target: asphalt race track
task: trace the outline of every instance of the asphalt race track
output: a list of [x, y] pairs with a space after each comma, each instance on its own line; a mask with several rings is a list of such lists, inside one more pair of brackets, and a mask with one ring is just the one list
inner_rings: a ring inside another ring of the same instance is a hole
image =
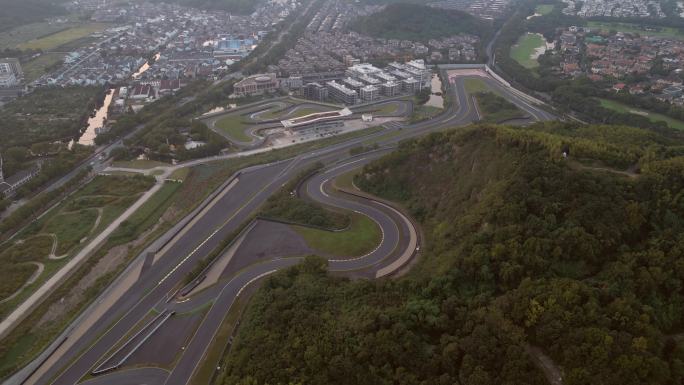
[[[369, 217], [380, 226], [383, 236], [379, 246], [363, 257], [329, 260], [330, 269], [341, 274], [372, 278], [400, 268], [415, 250], [419, 240], [409, 220], [385, 204], [359, 196], [333, 191], [331, 181], [337, 176], [359, 167], [388, 153], [401, 140], [452, 127], [465, 125], [477, 120], [477, 113], [464, 87], [463, 78], [457, 78], [449, 87], [452, 103], [439, 115], [429, 120], [411, 125], [394, 125], [376, 133], [303, 154], [289, 160], [248, 168], [240, 172], [236, 183], [227, 194], [220, 195], [212, 208], [192, 222], [170, 247], [165, 248], [152, 267], [144, 269], [136, 283], [89, 329], [61, 355], [52, 359], [51, 364], [25, 383], [50, 384], [134, 385], [187, 384], [237, 295], [248, 284], [261, 277], [300, 262], [302, 258], [284, 258], [268, 259], [235, 272], [227, 283], [215, 285], [184, 302], [170, 300], [187, 275], [226, 238], [240, 229], [269, 197], [303, 170], [317, 162], [325, 164], [325, 169], [306, 180], [298, 190], [301, 195], [325, 205], [358, 212]], [[130, 331], [152, 311], [182, 311], [195, 308], [209, 301], [213, 302], [173, 369], [169, 371], [157, 368], [120, 369], [84, 381], [89, 374]], [[491, 79], [490, 84], [537, 120], [552, 120], [554, 116], [522, 99]], [[373, 140], [378, 137], [379, 150], [353, 157], [348, 156], [350, 149]]]

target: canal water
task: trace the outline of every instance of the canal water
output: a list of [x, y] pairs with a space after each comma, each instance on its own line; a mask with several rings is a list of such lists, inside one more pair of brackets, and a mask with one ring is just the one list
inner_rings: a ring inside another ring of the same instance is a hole
[[108, 115], [108, 110], [113, 98], [114, 90], [109, 88], [106, 95], [102, 106], [96, 110], [94, 116], [91, 116], [88, 120], [86, 129], [77, 142], [82, 145], [94, 145], [94, 140], [97, 135], [96, 130], [103, 127]]
[[431, 81], [431, 87], [432, 91], [429, 100], [424, 104], [428, 106], [440, 108], [444, 108], [444, 99], [442, 95], [442, 82], [437, 74], [433, 74]]
[[[98, 109], [96, 110], [94, 115], [88, 119], [86, 131], [81, 136], [78, 141], [79, 144], [84, 145], [94, 145], [94, 140], [97, 135], [97, 130], [103, 127], [108, 116], [109, 107], [112, 101], [115, 89], [109, 89], [105, 97], [103, 105]], [[137, 79], [146, 71], [150, 68], [150, 62], [145, 62], [132, 76], [133, 79]], [[155, 54], [155, 61], [159, 59], [160, 53]]]

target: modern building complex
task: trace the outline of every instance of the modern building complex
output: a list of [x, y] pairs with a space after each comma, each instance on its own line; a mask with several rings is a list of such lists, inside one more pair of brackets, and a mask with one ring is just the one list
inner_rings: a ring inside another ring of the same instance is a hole
[[234, 89], [236, 96], [244, 96], [263, 95], [261, 94], [272, 92], [278, 89], [279, 83], [275, 73], [269, 73], [267, 74], [259, 74], [248, 77], [235, 84]]
[[0, 87], [13, 87], [19, 84], [22, 77], [23, 79], [23, 74], [19, 60], [16, 58], [5, 58], [0, 60]]
[[[427, 69], [422, 60], [413, 60], [406, 63], [392, 63], [384, 70], [367, 63], [354, 64], [346, 69], [344, 78], [331, 80], [326, 83], [327, 93], [325, 97], [321, 91], [322, 87], [319, 83], [311, 83], [304, 85], [303, 96], [312, 100], [323, 101], [325, 98], [348, 105], [377, 100], [380, 96], [393, 97], [403, 94], [412, 94], [420, 91], [424, 88], [429, 88], [432, 75], [431, 70]], [[351, 59], [345, 62], [354, 63]]]
[[313, 82], [306, 85], [303, 89], [303, 94], [306, 99], [322, 102], [328, 100], [328, 89], [324, 86], [317, 82]]
[[358, 104], [359, 100], [359, 94], [354, 90], [349, 88], [344, 85], [337, 82], [333, 80], [327, 83], [328, 94], [330, 99], [347, 105], [351, 105]]
[[368, 102], [373, 101], [378, 99], [380, 95], [380, 91], [379, 88], [373, 85], [368, 85], [360, 89], [360, 95], [361, 99], [365, 102]]

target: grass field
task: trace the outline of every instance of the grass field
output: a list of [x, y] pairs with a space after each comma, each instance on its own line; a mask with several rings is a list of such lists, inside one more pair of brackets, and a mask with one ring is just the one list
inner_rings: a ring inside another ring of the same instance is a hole
[[216, 127], [227, 134], [232, 138], [240, 142], [251, 142], [252, 138], [245, 132], [247, 127], [243, 120], [243, 117], [240, 115], [230, 115], [225, 117], [218, 120], [215, 125]]
[[125, 168], [138, 169], [144, 170], [145, 169], [150, 169], [156, 167], [161, 167], [168, 166], [170, 164], [157, 161], [136, 159], [131, 161], [119, 161], [113, 162], [113, 167]]
[[45, 51], [53, 49], [69, 43], [76, 40], [84, 38], [94, 33], [103, 31], [105, 29], [110, 26], [108, 24], [100, 23], [90, 23], [66, 29], [40, 38], [29, 40], [17, 45], [18, 48], [25, 49], [41, 49]]
[[64, 255], [81, 242], [81, 240], [87, 237], [94, 225], [98, 215], [97, 211], [93, 209], [84, 209], [79, 211], [60, 214], [52, 218], [43, 228], [43, 232], [55, 234], [59, 240], [56, 255]]
[[45, 53], [40, 56], [26, 63], [22, 64], [25, 79], [28, 83], [37, 79], [44, 74], [48, 72], [52, 68], [60, 64], [63, 60], [65, 55], [60, 53]]
[[638, 24], [615, 22], [592, 21], [588, 21], [588, 27], [595, 29], [599, 29], [606, 31], [614, 30], [619, 32], [630, 33], [637, 33], [641, 35], [671, 38], [680, 40], [684, 40], [684, 31], [676, 28], [666, 27], [651, 27], [659, 30], [657, 31], [648, 31]]
[[21, 44], [31, 40], [35, 40], [73, 27], [78, 25], [78, 23], [74, 21], [64, 23], [40, 22], [23, 25], [4, 32], [0, 33], [0, 50], [3, 50], [7, 48], [14, 48]]
[[381, 108], [377, 109], [379, 110], [374, 111], [375, 114], [380, 115], [390, 115], [396, 113], [398, 110], [398, 105], [394, 103], [384, 104]]
[[474, 95], [477, 101], [480, 113], [482, 114], [482, 121], [490, 123], [503, 123], [509, 120], [526, 117], [527, 115], [516, 106], [504, 98], [492, 92], [479, 92]]
[[[13, 282], [21, 286], [35, 270], [35, 265], [24, 262], [18, 264], [13, 261], [31, 261], [43, 264], [45, 269], [35, 282], [20, 291], [16, 297], [0, 304], [0, 318], [4, 316], [22, 302], [51, 276], [68, 262], [69, 258], [56, 260], [47, 258], [52, 245], [52, 238], [47, 236], [48, 230], [57, 234], [58, 246], [63, 241], [79, 242], [83, 233], [87, 233], [89, 238], [96, 234], [90, 233], [93, 223], [91, 216], [97, 214], [97, 210], [89, 208], [101, 203], [103, 213], [99, 230], [107, 225], [135, 200], [140, 193], [151, 187], [153, 179], [138, 175], [133, 177], [98, 176], [64, 202], [49, 212], [41, 219], [17, 235], [16, 240], [24, 241], [19, 245], [7, 243], [0, 246], [0, 261], [4, 267], [0, 274], [0, 279], [4, 282]], [[54, 298], [39, 306], [39, 313], [31, 313], [28, 323], [22, 324], [6, 337], [0, 345], [0, 376], [4, 376], [21, 366], [37, 354], [63, 328], [61, 322], [67, 322], [71, 315], [47, 327], [39, 328], [34, 326], [44, 313], [54, 302], [67, 293], [60, 287], [56, 292], [58, 297]], [[98, 281], [92, 291], [87, 292], [85, 303], [102, 288], [106, 280]], [[0, 290], [5, 298], [16, 290], [8, 293], [6, 285], [0, 285]], [[76, 284], [80, 279], [76, 273], [76, 278], [67, 280], [65, 286]], [[75, 247], [68, 255], [73, 255], [80, 247]], [[22, 271], [17, 271], [11, 266], [18, 266]], [[83, 204], [79, 212], [73, 210]], [[152, 203], [163, 201], [151, 199]], [[156, 211], [150, 208], [147, 213]], [[148, 206], [144, 205], [142, 211]], [[90, 259], [85, 264], [90, 264]]]
[[414, 107], [413, 113], [410, 119], [411, 122], [413, 123], [429, 119], [443, 112], [443, 109], [436, 107], [429, 106], [422, 105]]
[[554, 4], [540, 4], [535, 7], [535, 13], [542, 15], [546, 15], [552, 12], [554, 8]]
[[602, 107], [623, 113], [630, 113], [647, 117], [650, 121], [654, 122], [663, 121], [671, 128], [680, 130], [684, 130], [684, 122], [672, 118], [661, 114], [651, 112], [641, 109], [633, 107], [614, 101], [606, 99], [599, 99]]
[[[18, 296], [7, 302], [0, 304], [0, 316], [4, 316], [26, 297], [52, 274], [67, 262], [69, 258], [51, 260], [47, 258], [52, 247], [52, 234], [56, 235], [57, 247], [55, 252], [56, 256], [71, 256], [79, 250], [83, 240], [91, 237], [103, 229], [117, 217], [135, 200], [137, 195], [151, 187], [153, 182], [151, 178], [135, 177], [97, 177], [61, 204], [47, 213], [39, 220], [28, 226], [16, 236], [14, 242], [7, 242], [0, 247], [0, 261], [6, 268], [19, 262], [38, 262], [46, 264], [46, 269], [36, 282], [20, 292]], [[15, 277], [6, 276], [6, 271], [0, 271], [0, 280], [12, 281]], [[100, 211], [102, 212], [99, 225], [93, 230]]]
[[537, 34], [527, 33], [521, 36], [516, 44], [510, 48], [510, 56], [525, 68], [533, 68], [538, 67], [539, 63], [536, 59], [531, 58], [537, 48], [544, 46], [545, 44], [543, 37]]
[[491, 91], [487, 85], [483, 80], [474, 78], [468, 78], [464, 80], [464, 85], [467, 93], [474, 94], [480, 92], [486, 92]]
[[305, 240], [309, 246], [318, 251], [328, 254], [347, 257], [360, 256], [372, 251], [381, 242], [381, 232], [378, 225], [365, 215], [353, 214], [351, 217], [351, 223], [349, 228], [343, 231], [337, 232], [333, 232], [300, 226], [292, 226]]

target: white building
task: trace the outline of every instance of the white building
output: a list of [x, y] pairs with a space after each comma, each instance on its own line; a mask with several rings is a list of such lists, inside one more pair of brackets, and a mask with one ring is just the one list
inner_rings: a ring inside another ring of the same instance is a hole
[[368, 102], [376, 100], [380, 97], [380, 89], [377, 87], [372, 85], [368, 85], [366, 86], [361, 88], [360, 91], [360, 95], [361, 99], [365, 102]]

